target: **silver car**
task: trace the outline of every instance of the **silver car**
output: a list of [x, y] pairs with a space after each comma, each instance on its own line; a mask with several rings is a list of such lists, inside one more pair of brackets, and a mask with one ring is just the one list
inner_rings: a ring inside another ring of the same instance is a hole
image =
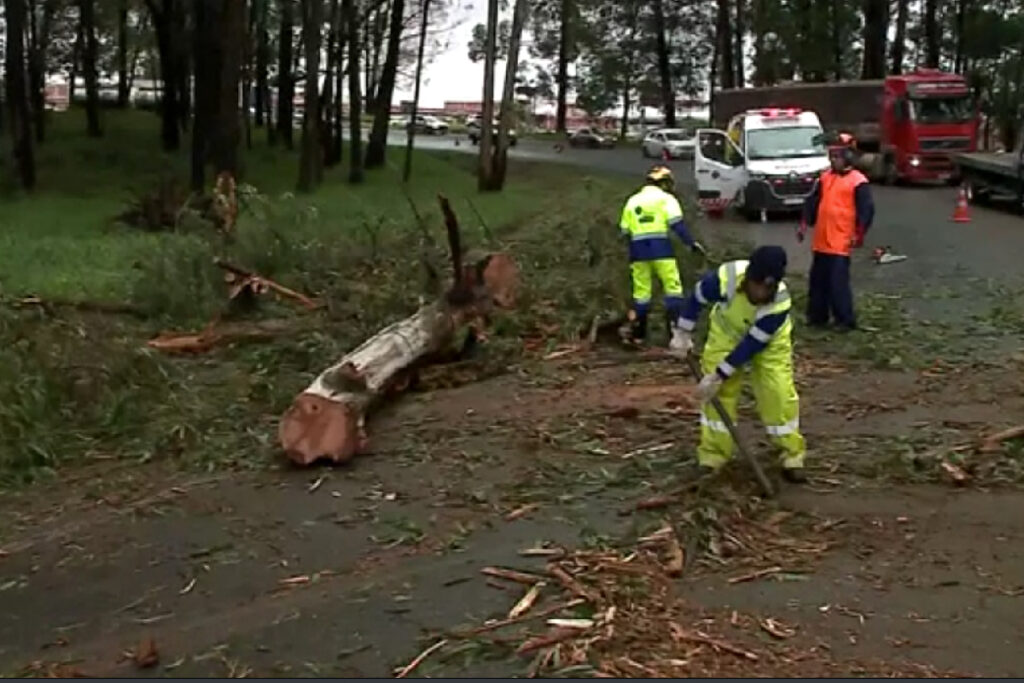
[[642, 155], [647, 158], [668, 158], [672, 159], [687, 158], [693, 158], [695, 146], [695, 135], [683, 129], [660, 129], [648, 133], [642, 141]]

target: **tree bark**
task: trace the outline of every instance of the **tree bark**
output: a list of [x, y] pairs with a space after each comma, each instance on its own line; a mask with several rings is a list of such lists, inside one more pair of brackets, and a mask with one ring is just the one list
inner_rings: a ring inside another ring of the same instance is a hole
[[[842, 3], [838, 0], [832, 0], [831, 5], [830, 23], [831, 31], [831, 43], [833, 55], [833, 72], [834, 80], [839, 81], [844, 79], [845, 72], [843, 60], [844, 55], [842, 38], [843, 34], [842, 28], [840, 22], [840, 8]], [[824, 72], [819, 80], [825, 80]]]
[[129, 52], [128, 45], [128, 0], [120, 0], [118, 8], [117, 39], [118, 96], [118, 108], [128, 108], [130, 96], [130, 84], [128, 72], [129, 61], [128, 56]]
[[563, 133], [567, 132], [567, 107], [569, 51], [573, 30], [571, 18], [572, 6], [572, 0], [560, 0], [560, 20], [558, 56], [556, 84], [557, 90], [556, 121], [556, 132]]
[[241, 75], [241, 109], [243, 132], [246, 150], [252, 150], [252, 118], [250, 111], [253, 105], [253, 84], [255, 52], [254, 48], [256, 37], [256, 7], [251, 3], [244, 3], [243, 12], [247, 12], [248, 17], [244, 20], [247, 25], [243, 40], [243, 53]]
[[256, 13], [256, 33], [254, 122], [257, 127], [263, 127], [267, 122], [270, 92], [269, 87], [269, 33], [268, 28], [269, 0], [253, 0], [253, 7], [252, 11]]
[[27, 91], [24, 34], [26, 29], [27, 10], [25, 0], [6, 0], [5, 7], [6, 33], [6, 59], [5, 78], [8, 127], [11, 133], [16, 170], [20, 184], [25, 190], [32, 190], [36, 183], [36, 174], [29, 106], [29, 95]]
[[318, 76], [320, 69], [320, 37], [323, 21], [323, 0], [302, 0], [306, 75], [305, 81], [303, 125], [299, 175], [297, 189], [301, 192], [311, 192], [320, 181], [322, 170], [322, 154], [320, 140], [320, 98]]
[[663, 0], [654, 0], [653, 6], [655, 27], [657, 60], [663, 113], [666, 127], [676, 127], [676, 115], [675, 96], [672, 83], [672, 76], [670, 68], [666, 22], [664, 13]]
[[[966, 17], [968, 0], [957, 0], [957, 6], [955, 18], [955, 43], [954, 66], [954, 72], [962, 74], [966, 72], [965, 43]], [[1022, 54], [1018, 59], [1024, 58]]]
[[366, 154], [365, 166], [369, 169], [383, 166], [385, 162], [390, 113], [399, 62], [404, 14], [404, 0], [392, 0], [387, 50], [380, 81], [375, 100], [375, 114]]
[[240, 140], [239, 91], [246, 30], [245, 19], [245, 3], [240, 0], [221, 0], [220, 19], [218, 26], [220, 56], [217, 107], [217, 131], [211, 147], [213, 167], [216, 174], [226, 172], [237, 178], [239, 174], [238, 151]]
[[181, 60], [177, 52], [182, 49], [177, 43], [182, 39], [175, 30], [177, 22], [174, 14], [178, 11], [174, 6], [176, 0], [148, 0], [147, 4], [151, 14], [156, 35], [159, 58], [160, 78], [162, 86], [160, 100], [161, 122], [161, 136], [162, 146], [165, 151], [179, 150], [181, 130], [180, 126], [179, 87], [180, 80], [177, 73]]
[[294, 143], [293, 130], [294, 126], [293, 103], [294, 98], [293, 47], [294, 40], [293, 21], [294, 0], [278, 0], [281, 14], [279, 40], [278, 69], [278, 108], [277, 123], [279, 136], [283, 141], [287, 149], [293, 149]]
[[879, 79], [884, 78], [886, 70], [885, 60], [886, 50], [886, 40], [889, 23], [889, 0], [863, 0], [863, 13], [864, 19], [863, 38], [864, 46], [861, 79]]
[[514, 108], [515, 80], [518, 69], [520, 45], [523, 28], [529, 8], [527, 0], [515, 0], [507, 54], [500, 113], [492, 190], [499, 190], [503, 188], [507, 172], [509, 141], [509, 132], [515, 115]]
[[29, 81], [31, 93], [32, 114], [34, 119], [36, 141], [41, 145], [45, 139], [45, 91], [46, 57], [54, 14], [56, 8], [54, 0], [43, 0], [42, 17], [37, 17], [36, 2], [32, 0], [29, 4], [30, 41], [29, 64]]
[[[430, 0], [423, 0], [420, 31], [418, 42], [412, 110], [410, 120], [415, 121], [418, 110], [421, 82], [427, 32]], [[415, 126], [409, 126], [407, 130], [407, 137], [402, 178], [404, 183], [408, 183], [411, 177], [413, 144], [415, 135]]]
[[333, 128], [331, 158], [331, 165], [341, 164], [343, 153], [343, 108], [345, 77], [344, 59], [346, 43], [346, 25], [344, 17], [339, 8], [338, 43], [336, 48], [337, 56], [337, 63], [335, 79], [335, 87], [333, 111]]
[[193, 14], [195, 23], [193, 51], [195, 63], [204, 65], [196, 70], [194, 81], [191, 169], [191, 189], [196, 192], [203, 192], [205, 185], [205, 169], [210, 153], [210, 145], [216, 123], [217, 85], [219, 78], [220, 59], [216, 38], [217, 25], [219, 21], [218, 7], [208, 0], [193, 0]]
[[326, 48], [327, 61], [323, 86], [320, 96], [320, 118], [319, 122], [320, 130], [321, 162], [323, 166], [331, 166], [334, 146], [333, 137], [333, 108], [335, 104], [335, 74], [338, 68], [338, 51], [337, 47], [340, 28], [340, 0], [330, 0], [330, 4], [328, 40]]
[[715, 93], [717, 89], [717, 78], [721, 43], [718, 39], [719, 23], [716, 18], [714, 28], [711, 32], [712, 52], [712, 56], [710, 62], [708, 82], [709, 102], [709, 121], [712, 126], [716, 126]]
[[745, 9], [744, 4], [747, 0], [735, 0], [734, 48], [735, 50], [735, 81], [736, 87], [741, 88], [745, 87], [745, 70], [744, 43], [746, 31], [745, 20]]
[[733, 35], [731, 25], [731, 15], [729, 0], [718, 0], [718, 29], [719, 53], [721, 57], [720, 74], [722, 89], [731, 89], [736, 87], [735, 68], [733, 61], [735, 54], [733, 44]]
[[360, 79], [360, 46], [358, 13], [355, 0], [342, 0], [342, 10], [345, 17], [347, 31], [348, 55], [349, 120], [350, 140], [350, 161], [349, 182], [353, 184], [361, 183], [364, 178], [362, 154], [361, 109], [362, 99]]
[[897, 14], [894, 40], [891, 46], [890, 56], [891, 64], [890, 69], [892, 73], [897, 75], [902, 74], [905, 49], [906, 32], [909, 10], [909, 0], [897, 0]]
[[[385, 1], [373, 12], [373, 21], [368, 24], [368, 30], [372, 40], [364, 39], [367, 48], [366, 61], [366, 91], [365, 95], [366, 109], [367, 113], [377, 113], [382, 93], [382, 72], [380, 66], [380, 54], [382, 50], [389, 17], [389, 4]], [[401, 0], [392, 0], [391, 15], [394, 13], [393, 4]], [[394, 19], [392, 19], [392, 28], [394, 25]]]
[[493, 129], [494, 111], [494, 85], [498, 15], [498, 0], [488, 0], [484, 62], [484, 71], [478, 166], [478, 188], [482, 191], [492, 190], [494, 179]]
[[82, 40], [81, 22], [77, 22], [76, 27], [76, 34], [71, 53], [71, 62], [69, 72], [69, 108], [74, 106], [75, 101], [77, 76], [80, 68], [83, 38]]
[[95, 20], [95, 0], [80, 0], [79, 4], [84, 42], [84, 48], [82, 58], [84, 75], [87, 97], [86, 105], [87, 121], [87, 134], [91, 137], [102, 137], [99, 110], [99, 89], [97, 65], [98, 53], [98, 44]]
[[938, 68], [941, 60], [941, 28], [938, 21], [938, 0], [925, 0], [923, 17], [925, 40], [925, 63], [928, 68]]

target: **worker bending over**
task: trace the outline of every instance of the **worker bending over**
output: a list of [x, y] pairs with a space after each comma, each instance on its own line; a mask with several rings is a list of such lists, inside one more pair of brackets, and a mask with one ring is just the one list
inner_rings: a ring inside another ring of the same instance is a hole
[[684, 302], [679, 327], [686, 332], [679, 348], [686, 353], [693, 347], [692, 334], [703, 306], [712, 304], [708, 337], [702, 356], [703, 377], [697, 389], [701, 403], [701, 438], [698, 450], [698, 462], [701, 467], [716, 470], [731, 458], [734, 446], [731, 435], [714, 406], [708, 404], [716, 395], [731, 419], [735, 422], [743, 375], [749, 375], [759, 415], [774, 444], [782, 451], [782, 475], [791, 482], [804, 482], [805, 441], [799, 430], [799, 401], [793, 377], [791, 299], [784, 281], [787, 258], [784, 250], [777, 246], [761, 246], [748, 259], [728, 262], [704, 276]]
[[674, 232], [684, 244], [694, 251], [703, 253], [704, 249], [691, 235], [683, 215], [682, 207], [674, 195], [674, 180], [671, 170], [665, 166], [658, 165], [651, 168], [646, 175], [645, 185], [628, 199], [621, 214], [620, 229], [623, 236], [628, 238], [632, 291], [631, 325], [623, 330], [626, 341], [635, 344], [643, 344], [647, 334], [647, 322], [653, 291], [653, 281], [655, 274], [662, 285], [665, 307], [672, 336], [670, 344], [673, 348], [680, 343], [676, 326], [683, 299], [683, 288], [669, 233]]
[[797, 240], [802, 242], [808, 226], [814, 226], [815, 232], [812, 244], [813, 258], [809, 278], [807, 321], [810, 326], [823, 327], [828, 324], [830, 315], [841, 332], [856, 329], [853, 295], [850, 283], [850, 251], [863, 245], [864, 237], [873, 222], [874, 206], [867, 178], [853, 166], [855, 154], [855, 139], [850, 135], [843, 132], [829, 149], [831, 168], [823, 173], [805, 202]]

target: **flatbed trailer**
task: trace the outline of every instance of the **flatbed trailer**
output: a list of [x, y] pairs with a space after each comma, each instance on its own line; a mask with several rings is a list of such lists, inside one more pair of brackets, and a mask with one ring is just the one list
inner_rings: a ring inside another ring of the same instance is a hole
[[970, 203], [984, 203], [992, 199], [999, 199], [1012, 202], [1018, 212], [1024, 213], [1024, 131], [1022, 133], [1014, 151], [987, 153], [977, 152], [954, 155], [954, 162], [962, 179], [967, 198]]

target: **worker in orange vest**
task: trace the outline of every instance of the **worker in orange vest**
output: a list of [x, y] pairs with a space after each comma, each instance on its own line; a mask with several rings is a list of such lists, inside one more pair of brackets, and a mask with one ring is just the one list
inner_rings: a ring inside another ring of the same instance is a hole
[[815, 328], [828, 326], [830, 316], [839, 330], [846, 331], [857, 329], [850, 278], [850, 249], [862, 247], [864, 238], [873, 221], [875, 209], [867, 178], [853, 166], [856, 152], [856, 143], [852, 135], [842, 132], [829, 148], [831, 167], [822, 174], [804, 203], [803, 216], [797, 236], [801, 243], [809, 226], [813, 226], [815, 231], [812, 243], [813, 258], [810, 272], [807, 311], [807, 323]]

